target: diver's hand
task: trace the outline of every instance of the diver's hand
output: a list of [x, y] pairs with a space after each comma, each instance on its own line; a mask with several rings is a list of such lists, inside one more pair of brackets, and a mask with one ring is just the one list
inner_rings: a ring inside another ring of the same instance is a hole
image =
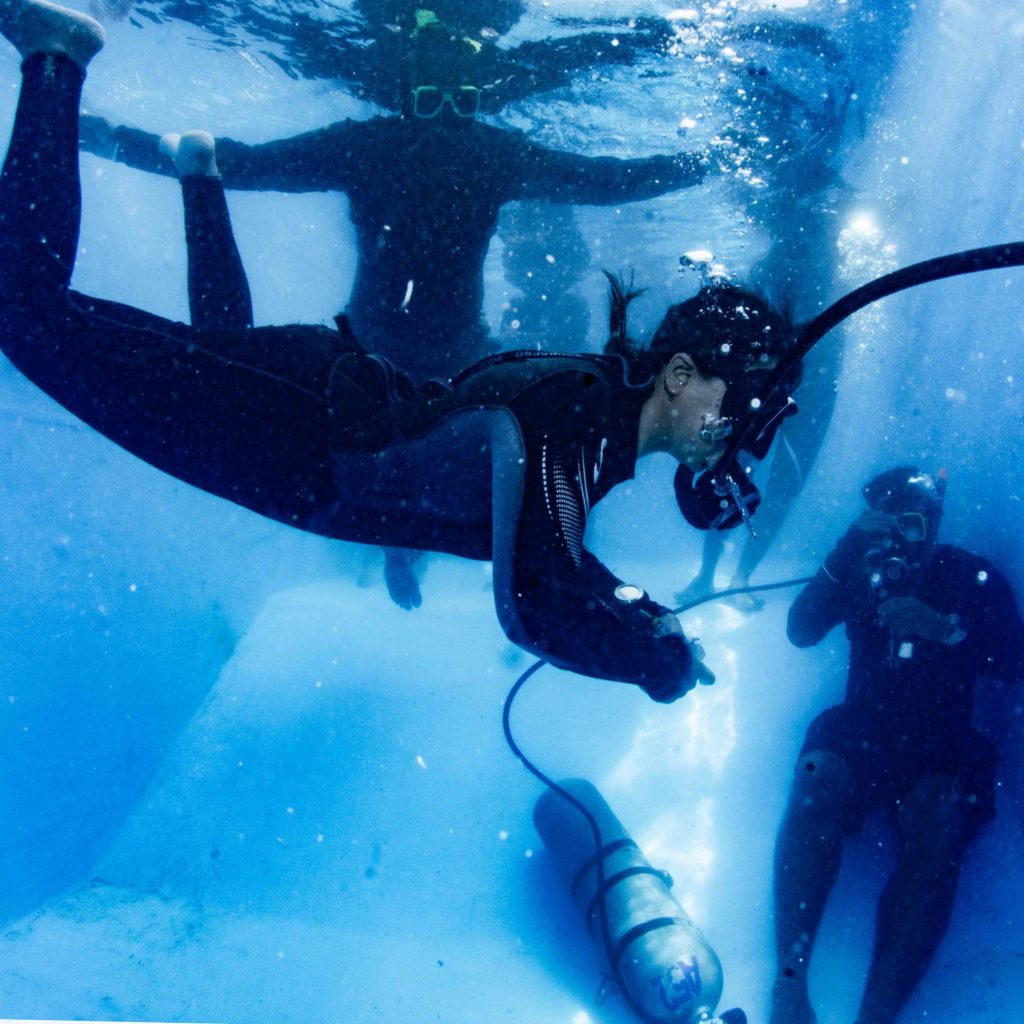
[[79, 140], [79, 147], [85, 151], [107, 159], [113, 159], [116, 153], [117, 145], [115, 134], [115, 126], [107, 118], [97, 115], [83, 113], [80, 117]]
[[683, 635], [683, 629], [676, 615], [670, 612], [666, 613], [654, 619], [654, 636], [661, 637], [673, 635]]
[[947, 616], [940, 613], [915, 597], [897, 596], [887, 600], [878, 608], [878, 617], [881, 624], [900, 640], [911, 637], [916, 637], [938, 643], [944, 642], [957, 628], [955, 622]]
[[692, 680], [691, 687], [694, 683], [702, 685], [712, 685], [716, 680], [716, 675], [704, 664], [705, 650], [697, 640], [690, 641], [691, 665], [690, 676]]
[[[686, 640], [675, 616], [670, 614], [660, 617], [667, 632], [659, 635], [663, 637], [678, 636], [682, 642], [679, 646], [688, 648], [689, 654], [687, 670], [675, 683], [653, 693], [650, 688], [646, 688], [649, 696], [658, 703], [671, 704], [688, 693], [698, 684], [709, 685], [715, 682], [715, 675], [703, 664], [704, 652], [699, 642]], [[668, 620], [676, 623], [673, 628]]]
[[883, 536], [894, 532], [897, 527], [897, 517], [886, 513], [869, 508], [864, 510], [852, 524], [853, 529], [871, 536]]
[[896, 517], [867, 508], [857, 517], [829, 555], [823, 564], [824, 571], [833, 582], [845, 585], [863, 577], [859, 571], [866, 553], [896, 529], [897, 522]]
[[[691, 659], [691, 667], [689, 675], [685, 681], [685, 692], [692, 688], [694, 684], [711, 685], [717, 680], [714, 674], [704, 663], [705, 651], [697, 640], [688, 641]], [[671, 613], [666, 613], [655, 620], [655, 635], [660, 637], [672, 635], [677, 635], [685, 639], [682, 627], [677, 617]], [[681, 692], [675, 696], [682, 696]]]

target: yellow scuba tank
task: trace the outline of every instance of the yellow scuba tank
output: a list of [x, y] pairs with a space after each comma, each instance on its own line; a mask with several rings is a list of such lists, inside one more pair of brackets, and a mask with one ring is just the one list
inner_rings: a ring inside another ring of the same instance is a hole
[[[671, 877], [652, 867], [596, 788], [585, 780], [567, 780], [558, 784], [585, 807], [594, 818], [600, 831], [601, 849], [596, 851], [594, 834], [584, 815], [555, 790], [547, 790], [534, 807], [534, 823], [549, 853], [568, 885], [593, 937], [604, 944], [612, 971], [633, 1010], [650, 1024], [694, 1024], [711, 1021], [723, 987], [721, 963], [714, 951], [671, 892]], [[601, 900], [606, 908], [607, 936], [602, 935]], [[725, 1020], [746, 1020], [741, 1011], [729, 1011]]]

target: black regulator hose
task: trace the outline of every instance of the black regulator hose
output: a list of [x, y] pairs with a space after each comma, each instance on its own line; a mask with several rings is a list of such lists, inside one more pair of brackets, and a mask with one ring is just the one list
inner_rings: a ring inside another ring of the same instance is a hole
[[[505, 739], [512, 753], [532, 775], [578, 810], [587, 822], [593, 836], [596, 854], [595, 863], [598, 876], [597, 893], [605, 893], [604, 859], [601, 855], [603, 844], [599, 825], [587, 807], [537, 767], [520, 748], [513, 736], [510, 723], [512, 705], [527, 680], [549, 662], [539, 659], [521, 674], [509, 691], [504, 704], [502, 722]], [[660, 1024], [635, 1003], [623, 981], [617, 959], [613, 954], [613, 945], [608, 925], [606, 899], [602, 897], [598, 902], [602, 944], [620, 991], [633, 1012], [648, 1024]], [[673, 614], [680, 614], [706, 603], [737, 594], [761, 592], [797, 586], [808, 582], [814, 577], [804, 577], [773, 583], [731, 588], [710, 593], [673, 609]]]

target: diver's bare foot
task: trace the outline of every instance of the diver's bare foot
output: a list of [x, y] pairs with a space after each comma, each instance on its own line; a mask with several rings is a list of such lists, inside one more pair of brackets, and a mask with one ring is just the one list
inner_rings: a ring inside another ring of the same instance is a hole
[[[755, 613], [762, 610], [765, 606], [765, 601], [756, 595], [749, 593], [736, 593], [727, 599], [730, 604], [739, 611], [748, 614]], [[728, 590], [750, 588], [749, 579], [738, 577], [734, 577], [730, 584]]]
[[414, 566], [420, 557], [420, 553], [404, 549], [384, 548], [385, 561], [384, 574], [389, 595], [394, 603], [405, 610], [412, 610], [422, 605], [422, 595]]
[[52, 54], [63, 53], [84, 68], [105, 43], [105, 33], [101, 25], [88, 15], [61, 7], [46, 0], [0, 0], [0, 32], [19, 52], [24, 59], [35, 53]]
[[215, 158], [215, 139], [209, 132], [195, 130], [181, 134], [169, 133], [160, 138], [160, 150], [173, 160], [179, 177], [196, 176], [220, 177]]
[[675, 594], [675, 600], [682, 604], [688, 604], [706, 597], [714, 592], [714, 575], [707, 576], [702, 573], [696, 576], [686, 587]]

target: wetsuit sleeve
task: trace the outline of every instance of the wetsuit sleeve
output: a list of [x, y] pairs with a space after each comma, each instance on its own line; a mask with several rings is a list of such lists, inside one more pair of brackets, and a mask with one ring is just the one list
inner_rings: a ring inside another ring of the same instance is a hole
[[787, 635], [791, 643], [802, 648], [816, 645], [837, 625], [846, 620], [849, 613], [852, 587], [855, 580], [856, 568], [864, 547], [864, 534], [851, 528], [830, 553], [815, 576], [796, 598], [788, 614]]
[[[339, 123], [289, 138], [251, 146], [225, 137], [216, 139], [216, 161], [225, 187], [230, 189], [302, 192], [346, 188], [347, 138], [350, 122]], [[160, 135], [127, 126], [117, 126], [113, 134], [115, 146], [112, 156], [118, 161], [142, 170], [176, 177], [173, 162], [159, 151]]]
[[[614, 597], [620, 581], [583, 546], [588, 500], [585, 476], [579, 469], [586, 461], [585, 445], [571, 426], [524, 438], [518, 427], [508, 427], [503, 440], [495, 439], [495, 464], [502, 469], [494, 493], [494, 576], [496, 605], [501, 624], [512, 641], [559, 667], [585, 675], [636, 684], [656, 700], [672, 699], [690, 687], [690, 646], [681, 635], [656, 636], [655, 619], [667, 610], [649, 600], [627, 604]], [[566, 409], [563, 389], [560, 403], [555, 408]]]
[[972, 567], [971, 578], [962, 591], [970, 599], [961, 606], [964, 610], [960, 612], [961, 626], [966, 633], [966, 641], [974, 646], [984, 674], [1012, 683], [1024, 684], [1024, 626], [1013, 591], [1004, 576], [988, 563], [982, 563], [982, 568]]
[[700, 183], [707, 174], [707, 163], [701, 154], [657, 155], [641, 159], [626, 160], [609, 157], [588, 157], [548, 149], [531, 144], [521, 137], [516, 138], [516, 179], [513, 183], [511, 198], [540, 200], [558, 203], [604, 205], [647, 199]]
[[488, 109], [498, 110], [507, 105], [570, 83], [583, 71], [599, 67], [633, 64], [644, 55], [660, 50], [669, 44], [673, 37], [673, 29], [667, 18], [639, 17], [634, 20], [634, 28], [624, 32], [588, 32], [562, 38], [524, 41], [509, 51], [496, 51], [504, 58], [490, 80], [495, 84], [487, 90]]

